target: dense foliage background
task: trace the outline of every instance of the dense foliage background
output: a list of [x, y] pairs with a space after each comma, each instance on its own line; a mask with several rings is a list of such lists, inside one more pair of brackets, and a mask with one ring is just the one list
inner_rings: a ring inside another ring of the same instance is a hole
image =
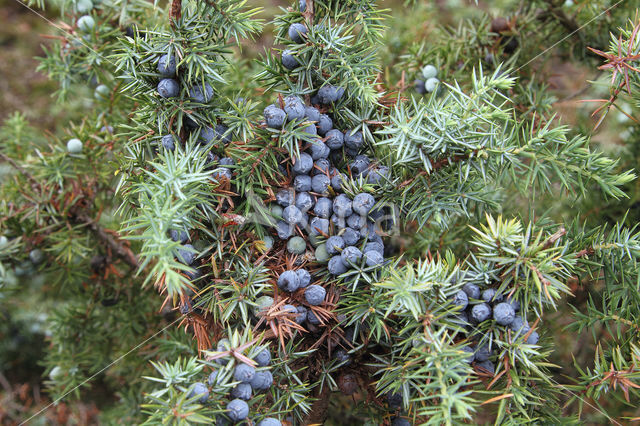
[[[258, 350], [248, 316], [255, 298], [271, 286], [271, 278], [297, 261], [283, 250], [267, 257], [262, 243], [270, 228], [258, 219], [236, 229], [237, 216], [255, 212], [250, 200], [229, 197], [230, 188], [213, 185], [206, 158], [192, 144], [200, 135], [186, 131], [185, 119], [217, 121], [232, 130], [233, 144], [217, 147], [237, 162], [233, 186], [268, 200], [282, 177], [279, 168], [295, 150], [293, 137], [275, 138], [257, 123], [278, 92], [308, 94], [322, 82], [345, 86], [348, 95], [333, 117], [337, 124], [362, 128], [370, 155], [391, 168], [393, 180], [379, 187], [356, 186], [399, 208], [394, 231], [385, 241], [391, 263], [382, 273], [366, 272], [338, 284], [328, 277], [332, 290], [361, 278], [375, 291], [344, 292], [330, 320], [334, 330], [356, 329], [348, 363], [335, 360], [331, 339], [320, 333], [270, 344], [278, 389], [256, 402], [257, 410], [293, 422], [326, 420], [326, 424], [389, 424], [394, 414], [406, 415], [413, 423], [609, 423], [637, 421], [640, 383], [640, 276], [638, 272], [640, 189], [633, 173], [640, 157], [640, 47], [638, 1], [383, 1], [316, 2], [317, 19], [328, 18], [310, 34], [310, 46], [292, 46], [286, 33], [290, 23], [311, 19], [289, 2], [225, 1], [189, 5], [176, 28], [169, 25], [169, 4], [115, 0], [96, 2], [96, 30], [83, 35], [77, 29], [77, 3], [68, 1], [20, 3], [0, 1], [0, 38], [5, 60], [0, 61], [0, 194], [0, 233], [8, 238], [0, 245], [0, 419], [10, 425], [33, 417], [32, 423], [154, 423], [183, 416], [193, 422], [220, 414], [219, 406], [201, 407], [184, 399], [192, 382], [205, 381], [215, 362], [194, 360], [223, 337]], [[464, 362], [465, 335], [447, 303], [466, 280], [512, 294], [531, 314], [529, 321], [541, 336], [539, 345], [513, 344], [499, 326], [478, 327], [500, 348], [494, 356], [496, 377]], [[205, 79], [214, 86], [216, 99], [207, 109], [191, 103], [157, 98], [155, 60], [169, 49], [182, 49], [184, 79], [194, 82]], [[177, 244], [166, 236], [169, 228], [191, 229], [204, 273], [198, 298], [185, 289], [194, 272], [173, 258]], [[429, 63], [438, 69], [440, 93], [421, 95], [413, 86]], [[175, 131], [185, 147], [174, 155], [157, 149], [161, 129]], [[284, 44], [305, 60], [305, 71], [288, 72], [279, 62]], [[402, 393], [407, 406], [393, 414], [386, 397], [389, 391]], [[65, 143], [73, 137], [84, 141], [83, 154], [70, 156]], [[326, 42], [341, 60], [315, 54]], [[222, 243], [232, 235], [248, 242], [232, 249]], [[313, 353], [311, 340], [325, 345]], [[357, 380], [357, 392], [345, 389]]]

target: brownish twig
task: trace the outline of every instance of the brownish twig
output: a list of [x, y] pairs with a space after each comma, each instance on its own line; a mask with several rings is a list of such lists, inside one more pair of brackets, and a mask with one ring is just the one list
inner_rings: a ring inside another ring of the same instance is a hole
[[318, 389], [316, 397], [317, 399], [312, 405], [309, 413], [302, 424], [306, 425], [324, 424], [328, 416], [329, 409], [330, 393], [331, 393], [326, 383], [322, 388], [322, 390]]
[[126, 263], [133, 268], [139, 268], [139, 262], [137, 258], [129, 248], [123, 244], [109, 232], [102, 227], [92, 219], [85, 215], [78, 215], [77, 219], [88, 226], [96, 235], [104, 243], [120, 258]]

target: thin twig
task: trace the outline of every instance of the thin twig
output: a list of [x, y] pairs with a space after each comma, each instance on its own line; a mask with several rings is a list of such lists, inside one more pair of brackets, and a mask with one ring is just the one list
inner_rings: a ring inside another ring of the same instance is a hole
[[108, 232], [91, 218], [85, 215], [80, 215], [76, 217], [83, 223], [89, 226], [89, 227], [97, 236], [101, 241], [108, 245], [115, 254], [133, 268], [139, 268], [139, 262], [137, 258], [130, 249], [123, 244], [111, 234]]

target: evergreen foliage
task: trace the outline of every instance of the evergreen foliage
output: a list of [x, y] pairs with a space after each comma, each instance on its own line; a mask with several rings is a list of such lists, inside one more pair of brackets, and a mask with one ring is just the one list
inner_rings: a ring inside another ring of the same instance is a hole
[[[38, 135], [18, 113], [0, 127], [0, 159], [11, 167], [0, 187], [0, 297], [6, 300], [18, 291], [59, 295], [60, 305], [46, 311], [47, 346], [43, 363], [49, 395], [57, 402], [100, 392], [118, 399], [101, 413], [103, 422], [154, 424], [347, 424], [395, 424], [524, 423], [571, 424], [587, 417], [618, 422], [637, 416], [639, 396], [640, 236], [636, 212], [615, 214], [628, 199], [637, 200], [637, 110], [640, 106], [640, 23], [632, 5], [619, 6], [609, 1], [561, 1], [499, 2], [506, 18], [490, 16], [474, 4], [472, 15], [456, 28], [432, 25], [428, 39], [373, 0], [302, 0], [283, 9], [266, 25], [263, 11], [245, 0], [148, 2], [105, 0], [89, 4], [64, 0], [56, 5], [70, 25], [61, 40], [48, 46], [39, 68], [59, 83], [58, 101], [64, 104], [82, 85], [93, 87], [91, 108], [58, 135]], [[609, 96], [601, 105], [595, 127], [605, 125], [608, 111], [630, 104], [628, 158], [615, 159], [595, 147], [588, 132], [559, 123], [544, 78], [547, 50], [557, 42], [559, 53], [610, 73]], [[573, 366], [557, 365], [553, 329], [555, 320], [591, 348], [592, 360], [576, 356]], [[339, 197], [364, 216], [353, 245], [328, 212], [340, 210]], [[292, 191], [295, 178], [309, 174], [327, 180], [321, 190]], [[274, 32], [273, 46], [248, 61], [246, 52], [266, 32]], [[584, 216], [590, 202], [614, 209], [610, 223]], [[410, 1], [405, 5], [422, 17], [435, 6]], [[331, 127], [341, 134], [331, 149], [325, 146]], [[299, 209], [304, 192], [317, 209]], [[562, 216], [544, 208], [559, 205], [569, 206]], [[2, 368], [10, 351], [1, 347]]]

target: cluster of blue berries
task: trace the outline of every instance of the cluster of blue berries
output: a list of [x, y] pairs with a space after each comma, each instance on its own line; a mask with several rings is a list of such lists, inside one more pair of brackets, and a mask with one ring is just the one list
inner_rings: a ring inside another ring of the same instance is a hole
[[[159, 59], [157, 63], [157, 72], [162, 76], [157, 86], [157, 91], [160, 96], [164, 98], [173, 98], [180, 95], [180, 85], [177, 79], [177, 65], [175, 57], [164, 54]], [[203, 145], [208, 146], [217, 141], [222, 141], [225, 145], [231, 142], [231, 138], [228, 132], [228, 128], [221, 124], [199, 126], [195, 121], [188, 117], [185, 117], [185, 124], [187, 129], [197, 133], [198, 142]], [[213, 87], [209, 84], [195, 83], [188, 88], [188, 94], [191, 100], [197, 104], [206, 104], [213, 98], [214, 92]], [[168, 150], [175, 150], [176, 135], [168, 134], [161, 137], [161, 145]]]
[[429, 64], [424, 66], [421, 72], [421, 78], [415, 79], [414, 84], [415, 90], [422, 95], [436, 91], [439, 88], [440, 80], [437, 78], [438, 72], [437, 68], [433, 65]]
[[286, 122], [297, 121], [313, 139], [294, 160], [289, 177], [290, 186], [280, 189], [276, 195], [276, 203], [271, 208], [271, 212], [278, 221], [275, 226], [278, 237], [287, 241], [287, 250], [294, 255], [306, 253], [307, 239], [315, 248], [316, 261], [327, 262], [330, 274], [337, 275], [345, 273], [349, 268], [362, 266], [377, 267], [384, 263], [384, 244], [378, 232], [381, 223], [375, 223], [385, 215], [383, 208], [374, 209], [377, 200], [370, 193], [361, 192], [351, 197], [344, 193], [343, 184], [348, 177], [337, 168], [348, 158], [347, 168], [353, 178], [360, 178], [370, 184], [377, 185], [390, 174], [387, 167], [375, 164], [367, 156], [358, 154], [364, 144], [362, 132], [354, 129], [344, 131], [334, 128], [332, 118], [317, 108], [333, 104], [343, 96], [344, 91], [326, 84], [312, 98], [312, 105], [306, 105], [298, 96], [286, 96], [282, 102], [270, 105], [264, 111], [266, 126], [272, 129], [282, 129]]
[[[250, 408], [247, 401], [251, 400], [253, 393], [267, 391], [273, 384], [273, 375], [267, 368], [271, 361], [271, 354], [268, 349], [264, 349], [255, 356], [254, 360], [259, 368], [237, 361], [233, 373], [233, 380], [238, 383], [231, 391], [229, 396], [231, 400], [226, 404], [226, 418], [221, 416], [217, 420], [217, 424], [225, 424], [228, 419], [235, 423], [243, 421], [249, 417]], [[208, 375], [207, 385], [201, 382], [195, 383], [190, 389], [188, 398], [197, 398], [198, 403], [205, 404], [209, 398], [209, 388], [218, 384], [221, 379], [220, 371], [216, 370]], [[259, 426], [281, 426], [281, 422], [274, 418], [266, 418], [255, 424]], [[231, 350], [229, 340], [221, 338], [216, 347], [217, 352], [224, 352]], [[229, 357], [216, 358], [216, 364], [225, 365], [230, 361]]]
[[[522, 316], [520, 303], [516, 300], [502, 295], [492, 288], [481, 290], [479, 286], [468, 281], [454, 296], [452, 302], [460, 311], [457, 316], [461, 322], [472, 325], [477, 325], [486, 321], [493, 321], [496, 325], [506, 327], [511, 330], [515, 339], [527, 335], [525, 343], [533, 345], [538, 343], [539, 335], [535, 330], [528, 334], [531, 329], [527, 321]], [[483, 345], [468, 345], [462, 349], [470, 354], [466, 361], [470, 363], [475, 361], [477, 366], [492, 374], [496, 371], [491, 359], [494, 355], [490, 347]]]

